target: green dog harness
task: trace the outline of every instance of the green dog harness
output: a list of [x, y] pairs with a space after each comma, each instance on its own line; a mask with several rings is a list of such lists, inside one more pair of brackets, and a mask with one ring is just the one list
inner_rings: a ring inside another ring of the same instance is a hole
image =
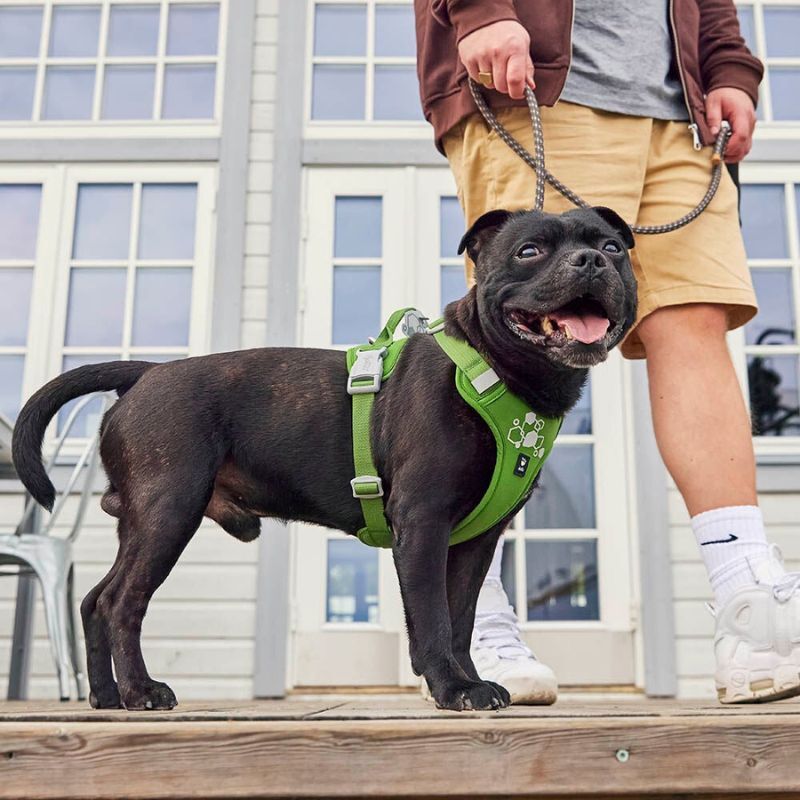
[[494, 371], [472, 346], [444, 333], [441, 321], [428, 328], [426, 319], [415, 309], [407, 308], [394, 312], [377, 338], [369, 344], [347, 350], [346, 363], [349, 374], [347, 389], [352, 398], [352, 423], [355, 476], [351, 483], [354, 497], [360, 499], [365, 525], [357, 534], [363, 543], [379, 547], [392, 547], [392, 533], [384, 513], [382, 481], [374, 464], [370, 435], [372, 411], [375, 397], [384, 382], [390, 378], [408, 338], [394, 340], [395, 330], [401, 322], [404, 334], [423, 333], [431, 335], [456, 366], [456, 387], [463, 400], [479, 414], [491, 430], [496, 442], [497, 456], [490, 484], [477, 506], [455, 527], [450, 537], [450, 545], [467, 541], [489, 530], [502, 520], [529, 496], [534, 481], [551, 450], [562, 423], [562, 418], [545, 417], [535, 412], [521, 399], [509, 391]]

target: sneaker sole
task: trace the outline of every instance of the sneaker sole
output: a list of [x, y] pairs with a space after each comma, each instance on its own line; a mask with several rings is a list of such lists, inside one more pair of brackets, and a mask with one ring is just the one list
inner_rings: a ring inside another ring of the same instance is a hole
[[776, 688], [774, 679], [764, 679], [750, 683], [748, 689], [741, 688], [717, 687], [717, 693], [719, 701], [724, 704], [747, 704], [771, 702], [794, 697], [800, 695], [800, 673], [796, 673], [793, 677], [784, 679]]

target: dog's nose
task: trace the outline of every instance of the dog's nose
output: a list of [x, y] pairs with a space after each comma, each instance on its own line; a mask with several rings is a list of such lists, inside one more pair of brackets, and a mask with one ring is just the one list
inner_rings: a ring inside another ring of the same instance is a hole
[[599, 251], [588, 248], [571, 252], [568, 261], [573, 266], [582, 270], [591, 270], [604, 268], [606, 264], [604, 257]]

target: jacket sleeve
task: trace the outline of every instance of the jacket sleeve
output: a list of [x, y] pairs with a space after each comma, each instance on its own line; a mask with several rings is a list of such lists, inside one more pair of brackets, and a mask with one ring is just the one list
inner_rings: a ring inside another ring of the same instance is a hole
[[706, 93], [716, 88], [731, 87], [745, 91], [756, 106], [758, 99], [758, 87], [763, 76], [763, 65], [748, 49], [741, 35], [735, 7], [733, 0], [697, 0], [700, 13], [699, 46], [699, 58], [704, 89]]
[[443, 25], [455, 28], [457, 42], [461, 40], [474, 31], [499, 21], [508, 20], [519, 21], [514, 5], [514, 0], [432, 0], [432, 11], [435, 18]]

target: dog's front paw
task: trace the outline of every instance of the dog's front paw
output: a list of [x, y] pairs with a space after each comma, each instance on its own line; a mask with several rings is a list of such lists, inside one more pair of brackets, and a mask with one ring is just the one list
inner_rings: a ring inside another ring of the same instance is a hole
[[500, 684], [496, 683], [492, 681], [484, 681], [488, 684], [493, 687], [500, 697], [503, 702], [503, 707], [506, 707], [512, 704], [511, 698], [510, 694], [506, 688]]
[[89, 700], [91, 707], [95, 709], [117, 709], [122, 707], [122, 703], [119, 692], [115, 683], [112, 683], [107, 686], [90, 690]]
[[510, 705], [510, 697], [504, 688], [496, 684], [480, 681], [459, 680], [440, 685], [432, 694], [438, 708], [457, 711], [474, 710], [496, 710]]
[[122, 703], [127, 710], [170, 710], [178, 704], [176, 697], [170, 687], [165, 683], [151, 680], [139, 686], [134, 686], [122, 692]]

